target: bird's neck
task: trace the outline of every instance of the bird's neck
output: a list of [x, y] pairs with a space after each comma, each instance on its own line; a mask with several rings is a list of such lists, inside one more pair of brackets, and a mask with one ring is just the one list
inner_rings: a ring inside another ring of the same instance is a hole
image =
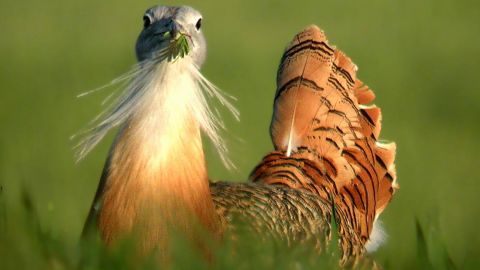
[[180, 68], [167, 70], [176, 79], [170, 79], [167, 73], [160, 83], [152, 83], [156, 89], [142, 100], [142, 106], [128, 120], [117, 137], [110, 155], [99, 221], [100, 230], [104, 239], [108, 243], [122, 235], [134, 231], [140, 234], [141, 242], [147, 250], [165, 242], [172, 227], [179, 232], [193, 235], [192, 224], [201, 224], [205, 229], [216, 230], [216, 218], [210, 193], [199, 126], [194, 117], [190, 100], [194, 94], [196, 84], [189, 75]]

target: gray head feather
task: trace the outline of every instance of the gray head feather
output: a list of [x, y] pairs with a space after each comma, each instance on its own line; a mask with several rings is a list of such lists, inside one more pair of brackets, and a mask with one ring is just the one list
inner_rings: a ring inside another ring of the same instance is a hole
[[191, 50], [189, 54], [199, 68], [202, 65], [206, 56], [206, 41], [201, 28], [202, 16], [199, 12], [192, 8], [187, 6], [176, 7], [162, 6], [155, 6], [146, 11], [144, 17], [144, 28], [137, 39], [136, 48], [136, 53], [138, 61], [142, 61], [152, 57], [156, 57], [159, 52], [163, 52], [168, 46], [172, 38], [174, 38], [179, 34], [183, 34], [187, 36], [189, 41]]

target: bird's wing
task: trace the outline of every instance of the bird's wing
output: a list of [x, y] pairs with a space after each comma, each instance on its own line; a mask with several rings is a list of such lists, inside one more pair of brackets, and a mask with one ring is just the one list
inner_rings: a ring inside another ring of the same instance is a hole
[[[311, 252], [324, 253], [333, 237], [332, 214], [335, 210], [335, 216], [339, 216], [339, 209], [335, 209], [329, 201], [321, 198], [316, 194], [304, 189], [294, 189], [284, 186], [255, 183], [224, 183], [219, 182], [209, 184], [216, 210], [224, 229], [230, 233], [226, 234], [234, 239], [242, 236], [235, 233], [241, 230], [237, 227], [246, 224], [245, 228], [261, 240], [278, 242], [293, 246], [297, 244], [310, 244], [316, 249]], [[356, 234], [351, 224], [345, 223], [343, 236], [340, 240], [342, 246], [341, 263], [346, 266], [366, 262], [362, 256], [363, 250], [360, 237]]]

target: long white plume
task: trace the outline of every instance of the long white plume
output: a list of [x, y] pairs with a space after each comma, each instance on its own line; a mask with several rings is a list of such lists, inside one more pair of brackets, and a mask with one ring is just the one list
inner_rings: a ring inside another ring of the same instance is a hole
[[[141, 109], [144, 103], [150, 96], [151, 92], [159, 88], [155, 84], [163, 83], [163, 75], [170, 66], [179, 63], [171, 63], [166, 60], [165, 54], [160, 54], [158, 57], [141, 62], [135, 65], [131, 70], [105, 86], [129, 82], [122, 94], [108, 106], [106, 110], [93, 119], [87, 129], [71, 137], [81, 136], [79, 143], [75, 146], [77, 162], [83, 159], [102, 139], [111, 129], [125, 123], [130, 117]], [[200, 73], [199, 69], [193, 62], [189, 56], [182, 59], [178, 59], [173, 61], [181, 61], [185, 68], [197, 86], [197, 90], [192, 93], [193, 97], [189, 99], [189, 107], [202, 130], [211, 140], [224, 164], [228, 168], [234, 167], [228, 157], [228, 149], [223, 139], [219, 134], [221, 130], [225, 128], [218, 114], [213, 113], [208, 105], [207, 98], [215, 98], [230, 111], [237, 120], [239, 119], [239, 111], [228, 101], [233, 98], [225, 95], [217, 87], [210, 82]], [[105, 87], [100, 88], [90, 91], [78, 96], [84, 96]]]

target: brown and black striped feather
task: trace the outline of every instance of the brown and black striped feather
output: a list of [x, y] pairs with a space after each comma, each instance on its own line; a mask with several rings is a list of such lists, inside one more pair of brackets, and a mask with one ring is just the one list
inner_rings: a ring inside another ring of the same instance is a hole
[[305, 189], [328, 201], [332, 198], [345, 224], [352, 224], [339, 230], [345, 233], [345, 241], [351, 240], [354, 233], [361, 243], [352, 240], [352, 245], [364, 245], [369, 239], [374, 221], [389, 202], [396, 188], [394, 160], [395, 154], [395, 144], [381, 144], [377, 142], [380, 133], [381, 110], [375, 106], [366, 106], [374, 100], [375, 94], [356, 77], [357, 66], [342, 52], [329, 45], [324, 33], [317, 26], [311, 26], [295, 36], [290, 45], [286, 49], [282, 58], [277, 75], [277, 91], [275, 95], [273, 115], [270, 132], [276, 151], [269, 154], [263, 160], [252, 172], [251, 179], [255, 182], [286, 186], [293, 189]]
[[[331, 228], [332, 212], [334, 208], [330, 202], [319, 197], [317, 193], [301, 189], [294, 189], [281, 185], [270, 185], [258, 183], [230, 183], [219, 182], [209, 184], [216, 210], [224, 229], [229, 232], [229, 236], [236, 240], [238, 227], [244, 224], [246, 229], [259, 236], [265, 241], [277, 240], [290, 246], [307, 243], [311, 244], [317, 253], [322, 253], [330, 243], [332, 236]], [[343, 265], [361, 263], [363, 250], [360, 239], [352, 227], [352, 223], [347, 219], [340, 218], [346, 216], [341, 208], [335, 208], [335, 216], [340, 217], [336, 221], [346, 237], [340, 238], [340, 244], [342, 252], [341, 261]]]

